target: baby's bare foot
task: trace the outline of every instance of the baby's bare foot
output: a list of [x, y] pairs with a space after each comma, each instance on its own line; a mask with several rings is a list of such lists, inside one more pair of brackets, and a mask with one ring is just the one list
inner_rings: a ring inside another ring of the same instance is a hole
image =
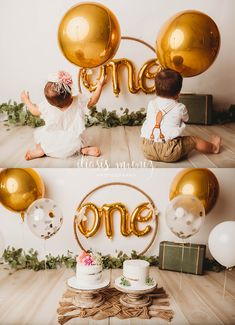
[[26, 151], [25, 158], [27, 160], [31, 160], [36, 158], [43, 157], [45, 154], [43, 150], [38, 148], [35, 149]]
[[213, 152], [214, 154], [218, 154], [220, 151], [221, 141], [221, 137], [217, 136], [218, 135], [213, 135], [211, 141], [214, 146], [214, 150]]
[[84, 147], [86, 148], [82, 148], [81, 152], [83, 155], [92, 156], [99, 157], [101, 153], [99, 148], [97, 147]]

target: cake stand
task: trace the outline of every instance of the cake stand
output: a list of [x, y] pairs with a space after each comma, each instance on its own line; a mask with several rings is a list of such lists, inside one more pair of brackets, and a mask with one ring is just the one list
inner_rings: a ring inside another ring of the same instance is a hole
[[101, 283], [91, 286], [85, 286], [78, 283], [76, 278], [75, 276], [67, 280], [67, 286], [75, 292], [78, 293], [73, 299], [73, 304], [78, 307], [83, 308], [92, 308], [97, 307], [103, 304], [104, 302], [104, 298], [100, 292], [109, 286], [110, 281], [106, 277]]
[[149, 293], [153, 291], [157, 286], [156, 280], [155, 282], [154, 280], [154, 284], [150, 286], [146, 285], [139, 288], [137, 288], [126, 286], [121, 285], [120, 282], [121, 277], [120, 277], [115, 280], [115, 288], [119, 291], [123, 292], [125, 294], [120, 297], [120, 300], [121, 304], [127, 307], [139, 308], [151, 305], [152, 303], [152, 298], [147, 295]]

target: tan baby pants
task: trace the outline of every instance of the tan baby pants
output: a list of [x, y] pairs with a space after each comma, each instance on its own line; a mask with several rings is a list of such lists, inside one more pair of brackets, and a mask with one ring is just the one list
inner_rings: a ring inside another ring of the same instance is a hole
[[150, 160], [166, 162], [174, 162], [179, 160], [184, 157], [195, 148], [195, 143], [191, 136], [182, 136], [168, 141], [164, 143], [165, 142], [155, 142], [151, 140], [144, 138], [143, 137], [142, 145], [143, 151], [145, 158], [149, 159]]

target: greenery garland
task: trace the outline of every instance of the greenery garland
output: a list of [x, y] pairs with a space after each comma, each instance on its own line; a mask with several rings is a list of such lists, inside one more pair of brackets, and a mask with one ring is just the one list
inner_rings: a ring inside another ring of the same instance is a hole
[[[122, 115], [118, 115], [116, 110], [109, 111], [106, 109], [102, 109], [101, 111], [97, 111], [97, 109], [94, 105], [90, 110], [89, 114], [85, 115], [85, 123], [86, 127], [90, 127], [94, 125], [100, 125], [105, 128], [109, 128], [119, 126], [133, 126], [142, 125], [146, 115], [144, 107], [137, 111], [129, 113], [130, 110], [121, 108]], [[0, 105], [0, 114], [4, 115], [6, 120], [4, 126], [8, 127], [11, 125], [15, 125], [22, 126], [26, 125], [32, 127], [37, 127], [41, 126], [45, 124], [44, 120], [39, 117], [33, 115], [28, 111], [23, 103], [17, 104], [19, 103], [9, 101], [8, 103], [4, 103]]]
[[122, 113], [121, 115], [118, 115], [116, 110], [109, 111], [106, 109], [102, 109], [101, 111], [97, 111], [97, 107], [92, 107], [90, 110], [90, 114], [85, 116], [85, 123], [86, 127], [89, 127], [95, 125], [100, 125], [105, 128], [109, 128], [119, 126], [135, 126], [142, 125], [146, 117], [145, 109], [141, 108], [140, 110], [131, 112], [129, 114], [129, 109], [125, 109], [121, 108], [120, 109]]
[[[89, 114], [85, 115], [85, 123], [86, 127], [90, 127], [94, 125], [100, 125], [105, 128], [109, 128], [119, 126], [133, 126], [142, 125], [146, 117], [146, 113], [144, 107], [136, 111], [129, 112], [129, 108], [120, 108], [122, 114], [118, 114], [116, 110], [111, 110], [103, 109], [99, 112], [95, 106], [90, 109]], [[3, 125], [7, 127], [11, 125], [26, 125], [32, 127], [38, 127], [44, 125], [44, 120], [39, 117], [34, 116], [28, 111], [23, 103], [11, 102], [11, 100], [6, 103], [0, 104], [0, 114], [5, 114], [7, 122]], [[235, 105], [231, 105], [229, 109], [225, 111], [213, 111], [213, 124], [223, 124], [229, 122], [235, 122]]]
[[[17, 249], [9, 247], [4, 250], [3, 257], [3, 263], [7, 264], [11, 268], [17, 270], [28, 269], [36, 271], [48, 269], [56, 269], [62, 267], [71, 268], [75, 268], [76, 264], [76, 255], [69, 251], [68, 251], [66, 255], [58, 255], [54, 257], [50, 254], [46, 255], [45, 260], [39, 260], [37, 251], [31, 248], [27, 253], [21, 248]], [[146, 255], [139, 256], [136, 251], [133, 250], [130, 256], [120, 251], [115, 258], [109, 254], [107, 255], [102, 255], [102, 259], [103, 267], [106, 269], [122, 268], [123, 262], [129, 259], [140, 259], [145, 260], [149, 262], [151, 266], [159, 266], [159, 260], [156, 255], [150, 256], [144, 256]], [[204, 269], [217, 272], [223, 271], [224, 267], [214, 260], [206, 258], [204, 262]]]
[[6, 120], [4, 124], [4, 126], [8, 127], [11, 125], [22, 125], [20, 126], [26, 125], [32, 127], [37, 127], [41, 126], [45, 124], [43, 120], [40, 117], [34, 116], [28, 111], [23, 103], [17, 104], [19, 103], [9, 101], [6, 103], [2, 103], [0, 106], [0, 114], [4, 115]]

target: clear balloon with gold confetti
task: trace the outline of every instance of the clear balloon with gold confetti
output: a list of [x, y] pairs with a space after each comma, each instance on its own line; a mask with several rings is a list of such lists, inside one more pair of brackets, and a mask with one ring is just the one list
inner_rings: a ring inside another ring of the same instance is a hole
[[192, 236], [198, 232], [204, 222], [205, 218], [205, 210], [203, 205], [200, 200], [196, 197], [191, 195], [179, 195], [170, 202], [166, 210], [166, 222], [169, 228], [178, 238], [182, 239], [186, 239]]
[[57, 203], [50, 199], [46, 198], [41, 199], [37, 200], [31, 204], [27, 211], [27, 224], [32, 233], [39, 238], [46, 240], [50, 238], [56, 234], [60, 229], [62, 225], [63, 221], [63, 217], [62, 212]]

